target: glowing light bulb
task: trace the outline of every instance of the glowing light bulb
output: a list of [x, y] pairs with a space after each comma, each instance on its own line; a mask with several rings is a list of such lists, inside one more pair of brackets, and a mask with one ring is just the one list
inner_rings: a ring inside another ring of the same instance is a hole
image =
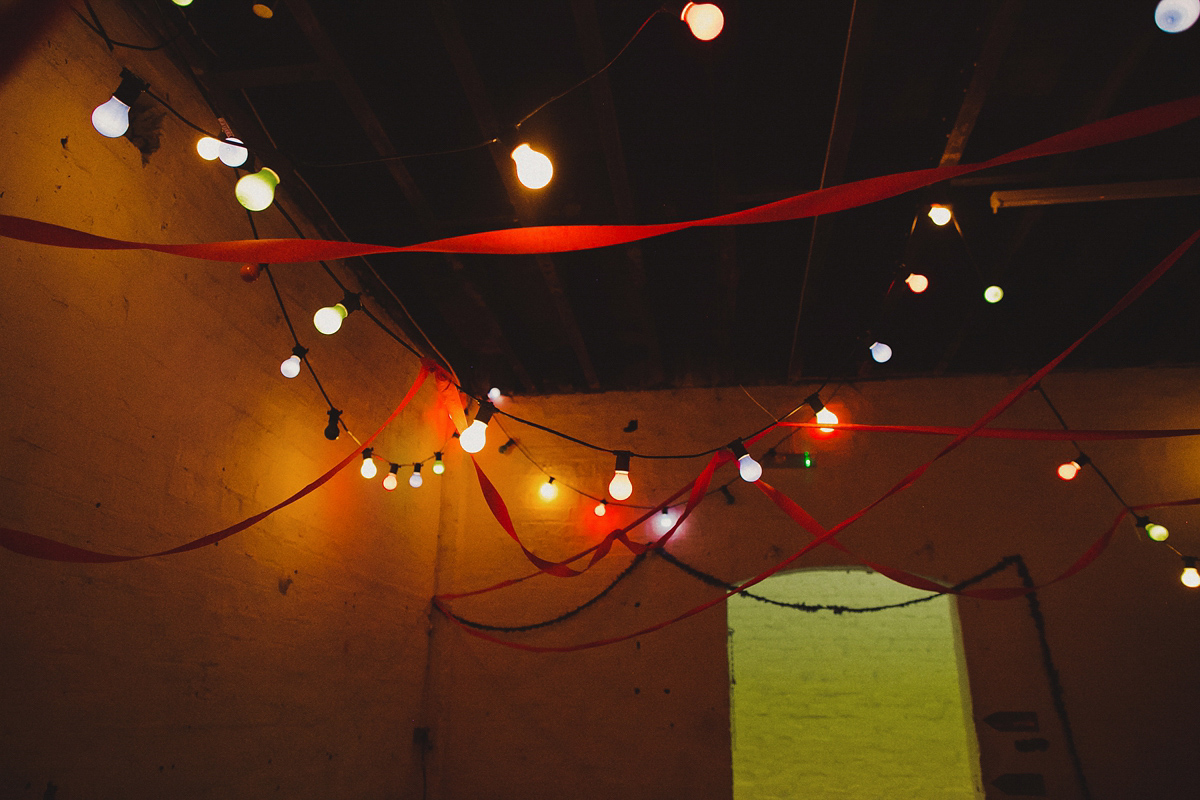
[[433, 474], [439, 475], [443, 474], [445, 470], [445, 466], [443, 461], [441, 452], [436, 452], [434, 455], [434, 463], [432, 468]]
[[607, 509], [607, 500], [601, 499], [594, 508], [594, 512], [596, 516], [601, 517], [605, 516]]
[[314, 325], [319, 332], [330, 336], [340, 330], [343, 321], [349, 313], [345, 305], [338, 303], [333, 306], [321, 308], [314, 315], [313, 319]]
[[513, 150], [511, 156], [516, 164], [518, 180], [526, 187], [532, 189], [541, 189], [549, 183], [553, 175], [553, 165], [547, 156], [533, 149], [527, 144], [523, 143]]
[[360, 473], [364, 478], [369, 479], [374, 478], [377, 474], [377, 467], [372, 457], [373, 448], [366, 448], [362, 454], [363, 460], [360, 469]]
[[268, 5], [261, 3], [256, 3], [252, 5], [252, 10], [255, 15], [263, 19], [271, 19], [273, 16], [273, 9]]
[[720, 34], [723, 28], [724, 20], [723, 14], [719, 7], [710, 3], [700, 3], [688, 2], [684, 7], [681, 14], [681, 18], [688, 26], [694, 36], [701, 41], [710, 41]]
[[423, 484], [423, 479], [421, 472], [422, 465], [419, 463], [414, 464], [413, 472], [408, 481], [411, 488], [420, 488]]
[[180, 7], [186, 7], [190, 5], [194, 0], [171, 0], [174, 4]]
[[1159, 542], [1165, 541], [1169, 535], [1169, 530], [1163, 525], [1155, 523], [1150, 523], [1145, 526], [1145, 530], [1148, 537], [1154, 541]]
[[869, 349], [873, 360], [879, 363], [886, 363], [892, 356], [892, 348], [886, 344], [879, 342], [874, 342]]
[[995, 304], [1001, 301], [1004, 295], [1003, 289], [996, 285], [990, 285], [984, 292], [984, 300], [990, 304]]
[[1057, 470], [1057, 474], [1062, 480], [1067, 481], [1074, 479], [1082, 466], [1075, 461], [1070, 461], [1060, 465]]
[[281, 363], [280, 370], [283, 376], [287, 378], [293, 378], [297, 377], [301, 370], [301, 358], [296, 355], [291, 355]]
[[[839, 420], [836, 414], [827, 408], [822, 408], [816, 415], [816, 421], [824, 425], [837, 425]], [[835, 429], [828, 427], [822, 427], [820, 430], [827, 433]]]
[[220, 152], [221, 142], [213, 137], [205, 136], [198, 140], [196, 147], [197, 151], [201, 158], [207, 161], [212, 161], [218, 159]]
[[628, 499], [632, 493], [632, 485], [629, 475], [631, 455], [628, 451], [617, 451], [615, 473], [609, 484], [608, 489], [610, 496], [619, 501]]
[[1168, 33], [1177, 33], [1189, 29], [1200, 17], [1200, 0], [1161, 0], [1158, 4], [1155, 11], [1155, 22], [1160, 29]]
[[654, 524], [659, 533], [664, 533], [672, 527], [674, 523], [674, 516], [668, 508], [664, 508], [660, 514], [656, 515]]
[[397, 474], [400, 464], [390, 463], [389, 473], [383, 480], [383, 486], [387, 491], [391, 491], [395, 490], [398, 484]]
[[278, 174], [269, 168], [265, 167], [258, 172], [243, 176], [235, 185], [235, 196], [240, 204], [248, 210], [253, 211], [262, 211], [269, 207], [273, 201], [275, 190], [280, 180]]
[[339, 424], [341, 410], [331, 409], [326, 413], [328, 413], [329, 420], [328, 424], [324, 430], [324, 435], [327, 439], [332, 441], [337, 439], [340, 433]]
[[1196, 557], [1185, 556], [1183, 559], [1185, 566], [1180, 577], [1181, 583], [1188, 588], [1195, 588], [1200, 587], [1200, 572], [1197, 571], [1196, 565], [1197, 561]]
[[486, 444], [486, 434], [487, 426], [496, 409], [489, 403], [482, 403], [479, 408], [474, 420], [468, 428], [462, 432], [459, 438], [460, 445], [465, 452], [474, 454], [481, 451]]
[[734, 440], [730, 445], [730, 449], [738, 460], [739, 466], [739, 473], [743, 480], [754, 483], [762, 477], [762, 467], [760, 463], [753, 459], [748, 452], [741, 438]]
[[950, 222], [952, 215], [950, 208], [939, 204], [933, 204], [930, 208], [928, 215], [935, 225], [939, 226], [943, 226]]
[[542, 499], [546, 501], [553, 501], [558, 495], [558, 487], [555, 483], [553, 477], [549, 477], [546, 483], [543, 484], [539, 489], [539, 493]]
[[927, 277], [923, 275], [915, 273], [911, 273], [905, 280], [911, 291], [918, 294], [923, 292], [928, 288], [929, 282]]
[[493, 387], [488, 391], [487, 396], [490, 401], [494, 403], [498, 401], [502, 398], [502, 394], [501, 390], [497, 387]]
[[[242, 166], [248, 158], [249, 152], [245, 147], [241, 146], [241, 140], [231, 137], [218, 144], [218, 156], [222, 163], [227, 166], [236, 168]], [[278, 178], [276, 175], [276, 183]]]
[[130, 106], [120, 101], [114, 96], [94, 110], [91, 117], [92, 123], [96, 130], [103, 135], [110, 138], [117, 138], [122, 136], [127, 132], [129, 125], [129, 114]]

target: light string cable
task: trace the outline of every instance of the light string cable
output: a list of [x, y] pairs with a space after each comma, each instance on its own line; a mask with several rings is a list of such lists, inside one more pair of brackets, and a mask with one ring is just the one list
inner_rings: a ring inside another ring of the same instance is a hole
[[182, 32], [182, 28], [177, 31], [157, 45], [143, 45], [119, 41], [111, 38], [104, 27], [89, 0], [84, 0], [84, 4], [91, 18], [90, 20], [76, 8], [72, 7], [72, 11], [80, 21], [103, 39], [111, 52], [116, 47], [151, 52], [162, 49], [173, 43]]

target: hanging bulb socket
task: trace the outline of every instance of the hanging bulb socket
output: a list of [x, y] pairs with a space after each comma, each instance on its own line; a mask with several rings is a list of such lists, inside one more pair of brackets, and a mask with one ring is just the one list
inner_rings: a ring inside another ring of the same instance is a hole
[[594, 508], [594, 512], [596, 516], [601, 517], [605, 516], [607, 512], [607, 499], [601, 499]]
[[509, 450], [517, 444], [515, 439], [510, 437], [505, 443], [498, 447], [498, 452], [502, 454], [507, 454]]
[[[826, 407], [820, 399], [818, 393], [814, 393], [804, 400], [814, 412], [816, 421], [824, 425], [836, 425], [839, 421], [837, 415]], [[830, 427], [822, 427], [818, 429], [824, 433], [831, 433], [834, 429]]]
[[290, 379], [297, 377], [301, 370], [301, 366], [308, 351], [309, 350], [298, 344], [292, 349], [292, 355], [283, 361], [280, 367], [281, 374]]
[[383, 487], [388, 491], [396, 490], [398, 483], [397, 473], [400, 465], [395, 463], [389, 463], [389, 474], [383, 479]]
[[409, 479], [409, 485], [413, 488], [419, 488], [423, 483], [423, 478], [421, 474], [422, 464], [420, 463], [414, 463], [413, 468], [413, 472]]
[[328, 412], [329, 421], [324, 431], [324, 435], [328, 440], [333, 441], [337, 439], [340, 433], [339, 424], [342, 411], [331, 408]]
[[90, 120], [98, 133], [110, 138], [122, 137], [129, 129], [129, 111], [140, 95], [149, 88], [148, 84], [128, 69], [122, 69], [120, 84], [109, 100], [94, 109]]
[[615, 471], [608, 488], [611, 496], [619, 501], [628, 499], [632, 493], [632, 485], [629, 475], [631, 459], [632, 455], [630, 451], [615, 451], [616, 458]]
[[377, 473], [377, 467], [373, 458], [373, 448], [367, 447], [362, 452], [362, 464], [360, 468], [360, 473], [364, 478], [369, 479], [374, 478]]
[[759, 480], [762, 475], [762, 465], [752, 458], [748, 452], [742, 439], [737, 438], [728, 446], [739, 462], [739, 473], [743, 480], [753, 483]]
[[477, 411], [474, 421], [459, 436], [460, 445], [465, 452], [474, 454], [480, 452], [486, 444], [486, 430], [489, 422], [496, 410], [492, 404], [487, 402], [481, 402]]

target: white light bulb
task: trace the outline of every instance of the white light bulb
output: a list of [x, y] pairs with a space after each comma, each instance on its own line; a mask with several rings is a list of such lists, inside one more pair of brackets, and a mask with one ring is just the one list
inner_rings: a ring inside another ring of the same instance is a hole
[[655, 527], [660, 532], [666, 532], [673, 526], [675, 519], [674, 514], [665, 508], [660, 514], [655, 515]]
[[1004, 293], [1003, 289], [997, 285], [990, 285], [984, 292], [984, 300], [990, 304], [995, 304], [999, 302], [1003, 299]]
[[911, 273], [905, 280], [911, 291], [918, 294], [923, 292], [928, 288], [929, 282], [927, 277], [921, 274], [915, 273]]
[[333, 306], [321, 308], [314, 315], [313, 319], [314, 325], [319, 332], [328, 335], [336, 333], [340, 328], [344, 319], [348, 316], [348, 312], [343, 304], [339, 303]]
[[[839, 420], [836, 414], [826, 407], [817, 412], [816, 417], [816, 421], [824, 425], [836, 425]], [[827, 433], [833, 431], [833, 428], [823, 427], [820, 430]]]
[[421, 465], [417, 463], [414, 467], [414, 471], [410, 477], [408, 482], [411, 488], [420, 488], [423, 484], [423, 478], [420, 471]]
[[372, 457], [368, 454], [364, 454], [363, 462], [360, 469], [360, 473], [364, 478], [369, 479], [374, 478], [377, 474], [377, 467]]
[[130, 106], [124, 103], [113, 96], [107, 101], [94, 109], [91, 118], [92, 124], [99, 133], [110, 138], [117, 138], [122, 136], [127, 132], [129, 125], [129, 114]]
[[213, 137], [205, 136], [198, 140], [196, 147], [197, 151], [201, 158], [207, 161], [211, 161], [215, 160], [219, 157], [220, 153], [221, 142]]
[[547, 482], [543, 484], [539, 489], [539, 493], [543, 500], [550, 501], [554, 500], [558, 495], [558, 487], [554, 482], [554, 478], [549, 478]]
[[610, 482], [608, 489], [611, 496], [617, 500], [624, 500], [629, 498], [632, 493], [632, 484], [627, 471], [617, 470]]
[[487, 425], [476, 418], [471, 424], [459, 437], [460, 446], [467, 453], [477, 453], [481, 451], [486, 443], [486, 433]]
[[869, 347], [873, 360], [879, 363], [886, 363], [892, 356], [892, 348], [886, 344], [879, 342], [875, 342]]
[[722, 32], [724, 20], [723, 14], [719, 7], [710, 3], [700, 3], [688, 2], [681, 12], [681, 19], [687, 23], [693, 35], [701, 41], [710, 41]]
[[601, 517], [605, 516], [607, 509], [607, 504], [605, 500], [601, 500], [594, 508], [594, 512], [596, 516]]
[[549, 183], [553, 175], [553, 165], [547, 156], [533, 149], [527, 144], [522, 144], [513, 150], [511, 156], [515, 162], [519, 181], [529, 189], [541, 189]]
[[1183, 571], [1180, 578], [1182, 584], [1187, 587], [1192, 588], [1200, 587], [1200, 574], [1195, 566], [1187, 566]]
[[748, 454], [742, 456], [738, 458], [739, 466], [739, 473], [742, 479], [752, 483], [758, 481], [762, 475], [762, 466]]
[[390, 472], [383, 480], [383, 486], [387, 491], [391, 491], [395, 490], [398, 484], [397, 476], [395, 472]]
[[301, 370], [301, 361], [300, 357], [296, 355], [292, 355], [281, 363], [280, 370], [282, 375], [288, 378], [293, 378], [297, 377]]
[[946, 225], [952, 219], [952, 212], [948, 207], [937, 204], [933, 204], [928, 212], [928, 216], [935, 225], [940, 226]]
[[1058, 477], [1064, 481], [1068, 481], [1074, 479], [1078, 473], [1081, 467], [1076, 461], [1070, 461], [1060, 465], [1057, 470]]
[[501, 390], [497, 387], [493, 387], [488, 391], [487, 396], [489, 400], [494, 403], [501, 399], [502, 395]]
[[1178, 33], [1189, 29], [1200, 17], [1200, 0], [1161, 0], [1156, 7], [1155, 16], [1156, 25], [1166, 33]]
[[220, 142], [218, 146], [218, 158], [227, 166], [236, 168], [242, 166], [246, 161], [248, 157], [248, 150], [244, 147], [238, 145], [242, 144], [241, 140], [234, 138], [228, 138], [224, 142]]

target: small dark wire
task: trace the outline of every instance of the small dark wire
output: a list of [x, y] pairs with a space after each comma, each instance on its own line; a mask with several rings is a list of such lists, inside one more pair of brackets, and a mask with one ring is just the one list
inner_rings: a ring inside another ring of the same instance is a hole
[[189, 120], [179, 112], [164, 99], [148, 88], [144, 92], [155, 100], [179, 120], [196, 131], [204, 135], [221, 141], [224, 137], [220, 135], [214, 135]]
[[88, 27], [103, 38], [111, 52], [115, 46], [130, 49], [149, 52], [157, 51], [166, 47], [179, 37], [181, 29], [158, 45], [150, 46], [123, 42], [111, 39], [107, 34], [90, 3], [85, 0], [85, 4], [93, 21], [90, 21], [76, 9], [72, 8], [73, 13]]
[[78, 10], [72, 9], [77, 16], [89, 27], [103, 39], [111, 53], [113, 51], [115, 43], [108, 35], [104, 27], [89, 0], [84, 0], [87, 9], [94, 22], [94, 25], [87, 20]]
[[360, 309], [367, 318], [374, 322], [379, 329], [419, 359], [422, 358], [421, 354], [407, 341], [399, 334], [393, 331], [388, 327], [372, 312], [364, 306]]
[[[1095, 462], [1088, 458], [1091, 467], [1123, 507], [1130, 508], [1119, 492]], [[1063, 429], [1069, 431], [1070, 429], [1065, 420], [1039, 383], [1033, 388], [1040, 394], [1047, 406], [1054, 415]], [[1082, 450], [1076, 442], [1072, 440], [1071, 442], [1080, 454], [1084, 455]]]

